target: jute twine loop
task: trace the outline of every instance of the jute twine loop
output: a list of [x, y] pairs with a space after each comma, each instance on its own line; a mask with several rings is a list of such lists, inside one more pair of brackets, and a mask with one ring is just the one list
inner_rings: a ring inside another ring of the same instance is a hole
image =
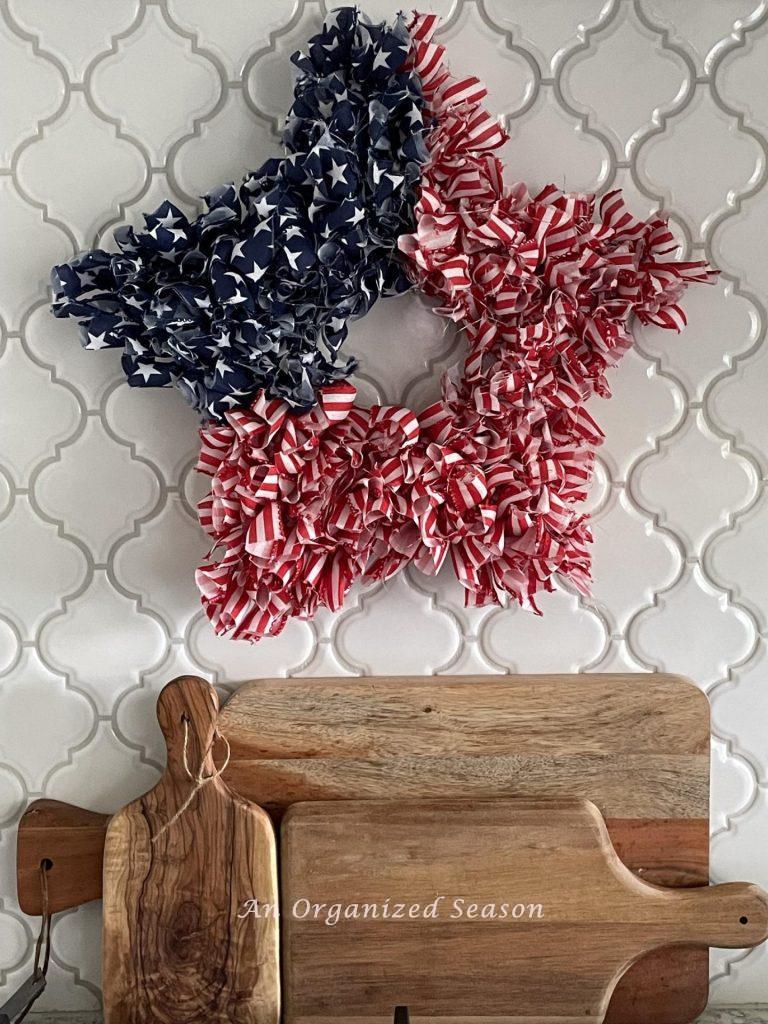
[[[217, 728], [214, 732], [210, 743], [204, 752], [198, 771], [194, 775], [189, 766], [188, 758], [189, 736], [189, 718], [185, 713], [182, 718], [184, 727], [183, 764], [185, 772], [192, 784], [189, 794], [173, 815], [152, 838], [153, 843], [157, 842], [159, 838], [179, 820], [189, 807], [197, 794], [205, 785], [215, 779], [219, 778], [226, 769], [230, 761], [231, 749], [227, 740]], [[204, 774], [204, 765], [217, 739], [221, 739], [226, 747], [226, 756], [223, 765], [210, 774]]]

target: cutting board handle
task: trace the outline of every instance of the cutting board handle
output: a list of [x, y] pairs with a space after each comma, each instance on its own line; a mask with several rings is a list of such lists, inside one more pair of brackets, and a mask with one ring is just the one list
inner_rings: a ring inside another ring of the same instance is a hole
[[201, 770], [205, 776], [216, 772], [213, 751], [216, 736], [219, 708], [218, 697], [215, 690], [203, 679], [193, 676], [181, 676], [168, 683], [159, 694], [157, 705], [157, 718], [166, 742], [168, 756], [166, 773], [176, 782], [189, 782], [190, 774], [195, 778]]
[[102, 889], [102, 861], [108, 816], [52, 799], [37, 799], [28, 806], [19, 823], [17, 847], [17, 897], [22, 913], [35, 916], [44, 913], [40, 873], [41, 862], [47, 862], [48, 907], [52, 914], [75, 907], [100, 897]]
[[729, 948], [744, 948], [756, 946], [768, 938], [768, 894], [757, 885], [743, 882], [731, 882], [685, 890], [661, 890], [675, 918], [674, 925], [681, 932], [680, 941], [684, 941], [686, 936], [689, 942], [702, 945]]

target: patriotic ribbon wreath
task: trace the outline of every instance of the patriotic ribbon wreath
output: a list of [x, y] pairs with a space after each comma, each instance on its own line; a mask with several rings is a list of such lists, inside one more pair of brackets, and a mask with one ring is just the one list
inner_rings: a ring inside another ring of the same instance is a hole
[[[522, 184], [505, 187], [498, 151], [508, 136], [481, 104], [487, 91], [476, 77], [455, 79], [446, 66], [444, 48], [433, 41], [437, 17], [416, 14], [410, 25], [371, 26], [353, 9], [340, 9], [294, 61], [301, 71], [286, 137], [287, 156], [208, 198], [209, 210], [191, 224], [168, 203], [148, 219], [145, 234], [117, 233], [122, 254], [90, 253], [55, 271], [55, 314], [81, 318], [86, 345], [121, 345], [129, 384], [178, 384], [206, 417], [198, 469], [213, 481], [199, 508], [201, 524], [212, 539], [211, 556], [196, 572], [203, 603], [217, 633], [253, 640], [278, 634], [290, 617], [310, 618], [320, 606], [338, 610], [354, 580], [386, 580], [409, 562], [432, 576], [449, 557], [469, 605], [502, 604], [510, 598], [536, 610], [535, 599], [559, 574], [585, 593], [590, 579], [590, 525], [578, 506], [586, 497], [602, 432], [584, 407], [592, 394], [609, 395], [606, 373], [630, 346], [629, 318], [680, 331], [686, 320], [678, 302], [688, 283], [713, 280], [707, 263], [675, 260], [677, 245], [662, 216], [642, 221], [630, 215], [618, 191], [605, 195], [565, 194], [551, 185], [532, 198]], [[355, 365], [336, 362], [350, 319], [366, 312], [378, 296], [398, 293], [411, 283], [437, 302], [436, 312], [457, 322], [467, 338], [466, 361], [444, 377], [441, 400], [420, 412], [399, 406], [361, 407], [348, 377]]]

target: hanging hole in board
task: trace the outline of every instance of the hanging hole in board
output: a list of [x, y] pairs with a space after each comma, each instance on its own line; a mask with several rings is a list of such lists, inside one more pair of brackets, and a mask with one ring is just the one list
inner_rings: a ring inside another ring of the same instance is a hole
[[43, 858], [40, 863], [40, 866], [44, 871], [49, 872], [53, 868], [54, 862], [49, 858]]
[[746, 915], [742, 915], [739, 920], [741, 925], [747, 925], [749, 921], [749, 919]]

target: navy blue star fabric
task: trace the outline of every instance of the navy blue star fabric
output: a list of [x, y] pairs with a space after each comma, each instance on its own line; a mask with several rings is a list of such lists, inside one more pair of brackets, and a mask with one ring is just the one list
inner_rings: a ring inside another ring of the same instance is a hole
[[328, 15], [321, 32], [291, 59], [300, 71], [284, 136], [285, 157], [269, 160], [237, 185], [227, 184], [205, 196], [206, 211], [192, 221], [168, 201], [146, 217], [143, 231], [122, 226], [114, 234], [120, 252], [89, 251], [53, 269], [54, 316], [78, 318], [85, 348], [122, 347], [122, 365], [130, 386], [178, 386], [204, 419], [220, 420], [229, 408], [246, 405], [260, 388], [301, 411], [313, 407], [317, 390], [352, 373], [357, 364], [339, 357], [350, 319], [364, 315], [379, 297], [406, 291], [410, 284], [394, 255], [398, 237], [414, 229], [413, 207], [426, 151], [420, 79], [411, 68], [403, 69], [410, 41], [405, 23], [371, 25], [355, 8], [341, 8]]

